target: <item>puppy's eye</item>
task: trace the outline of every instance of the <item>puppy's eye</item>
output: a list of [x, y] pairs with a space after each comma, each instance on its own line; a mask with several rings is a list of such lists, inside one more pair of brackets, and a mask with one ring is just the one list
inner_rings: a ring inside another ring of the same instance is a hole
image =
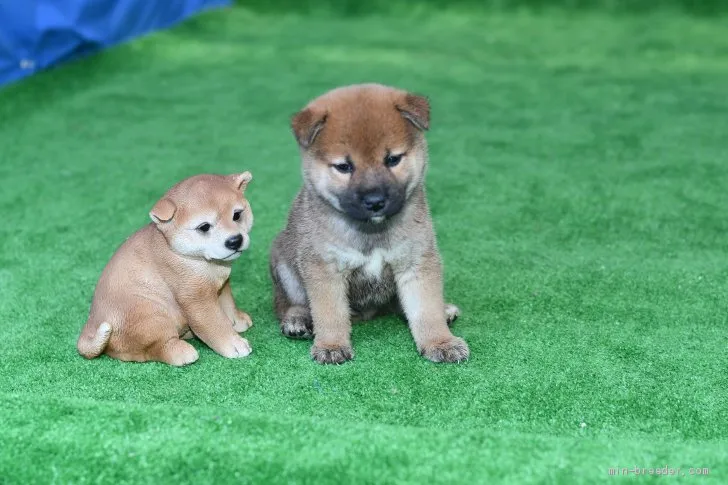
[[243, 211], [241, 210], [235, 210], [233, 216], [233, 221], [239, 221], [241, 217]]
[[211, 229], [211, 225], [208, 223], [203, 223], [198, 226], [197, 226], [196, 230], [202, 233], [206, 233]]
[[347, 160], [346, 162], [339, 163], [331, 165], [337, 170], [337, 171], [343, 174], [348, 174], [353, 172], [354, 170], [354, 166], [352, 162]]
[[399, 164], [402, 159], [404, 155], [404, 153], [396, 155], [390, 154], [389, 154], [385, 157], [384, 162], [387, 167], [394, 167]]

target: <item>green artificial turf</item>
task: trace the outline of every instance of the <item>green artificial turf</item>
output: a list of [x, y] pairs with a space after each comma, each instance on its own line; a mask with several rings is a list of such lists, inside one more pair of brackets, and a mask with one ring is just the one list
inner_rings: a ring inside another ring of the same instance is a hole
[[[436, 16], [348, 18], [251, 13], [238, 7], [206, 14], [185, 24], [0, 90], [0, 356], [0, 483], [618, 483], [627, 477], [609, 477], [609, 467], [680, 467], [687, 483], [704, 483], [705, 477], [689, 477], [689, 467], [709, 468], [711, 483], [728, 483], [728, 43], [724, 19], [686, 19], [673, 14], [629, 17], [598, 14], [441, 13]], [[355, 361], [339, 366], [320, 366], [309, 359], [309, 342], [282, 338], [273, 314], [267, 264], [269, 243], [282, 225], [301, 178], [297, 150], [288, 125], [290, 115], [315, 96], [337, 85], [375, 81], [427, 94], [432, 101], [428, 193], [446, 270], [446, 296], [463, 309], [453, 331], [470, 342], [471, 360], [459, 365], [437, 365], [419, 358], [405, 324], [389, 317], [354, 327]], [[155, 200], [179, 179], [201, 172], [230, 173], [246, 169], [255, 175], [248, 193], [256, 218], [251, 248], [233, 267], [233, 293], [256, 323], [246, 334], [255, 351], [247, 360], [226, 360], [198, 343], [200, 361], [186, 368], [81, 359], [74, 348], [101, 270], [120, 243], [145, 222]]]

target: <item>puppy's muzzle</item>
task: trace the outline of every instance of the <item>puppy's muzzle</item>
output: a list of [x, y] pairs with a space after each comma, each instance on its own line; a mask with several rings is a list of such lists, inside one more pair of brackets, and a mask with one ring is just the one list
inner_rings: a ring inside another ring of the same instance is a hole
[[405, 201], [403, 192], [395, 188], [379, 186], [348, 191], [339, 199], [343, 210], [348, 216], [355, 220], [362, 221], [382, 222], [385, 218], [393, 216], [401, 210]]
[[383, 213], [387, 205], [388, 201], [386, 193], [380, 189], [376, 189], [360, 195], [360, 199], [362, 208], [373, 216]]

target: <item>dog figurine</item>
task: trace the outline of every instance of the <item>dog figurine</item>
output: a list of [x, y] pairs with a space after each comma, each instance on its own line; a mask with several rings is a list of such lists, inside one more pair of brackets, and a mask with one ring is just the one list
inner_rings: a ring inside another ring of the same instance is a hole
[[469, 348], [464, 340], [452, 334], [449, 325], [460, 313], [455, 305], [446, 305], [443, 295], [443, 271], [425, 192], [424, 179], [429, 157], [425, 135], [430, 123], [430, 105], [425, 97], [380, 84], [361, 84], [336, 88], [313, 100], [292, 118], [291, 125], [302, 159], [304, 184], [293, 202], [286, 225], [273, 242], [270, 257], [270, 269], [274, 290], [274, 306], [283, 335], [293, 338], [313, 338], [311, 357], [319, 363], [340, 363], [352, 359], [351, 322], [394, 311], [405, 315], [419, 353], [433, 362], [458, 362], [469, 358]]
[[250, 316], [236, 307], [229, 281], [232, 264], [249, 245], [249, 232], [253, 224], [253, 213], [243, 193], [253, 176], [248, 171], [233, 175], [198, 175], [183, 180], [170, 189], [154, 206], [149, 214], [153, 221], [136, 232], [121, 245], [104, 269], [96, 286], [88, 319], [77, 342], [78, 353], [89, 360], [103, 354], [124, 361], [159, 361], [175, 366], [181, 366], [195, 362], [199, 357], [196, 349], [185, 340], [196, 336], [220, 355], [229, 358], [247, 357], [251, 352], [251, 345], [237, 333], [247, 330], [252, 324]]

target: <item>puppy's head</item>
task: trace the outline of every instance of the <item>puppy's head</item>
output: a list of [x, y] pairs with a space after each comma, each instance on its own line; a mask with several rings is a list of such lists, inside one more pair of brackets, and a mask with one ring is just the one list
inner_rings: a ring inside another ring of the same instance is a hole
[[205, 259], [209, 261], [231, 261], [237, 259], [243, 250], [247, 249], [250, 241], [248, 234], [253, 224], [253, 216], [250, 204], [244, 196], [245, 189], [253, 176], [247, 171], [243, 173], [225, 176], [219, 175], [197, 175], [184, 180], [173, 187], [156, 203], [150, 212], [151, 219], [165, 236], [172, 250], [183, 256]]
[[427, 164], [427, 147], [424, 133], [429, 127], [430, 107], [426, 98], [401, 90], [376, 84], [361, 84], [334, 89], [312, 101], [292, 118], [292, 129], [301, 150], [306, 183], [335, 209], [358, 221], [380, 223], [400, 212], [416, 187], [422, 182]]

